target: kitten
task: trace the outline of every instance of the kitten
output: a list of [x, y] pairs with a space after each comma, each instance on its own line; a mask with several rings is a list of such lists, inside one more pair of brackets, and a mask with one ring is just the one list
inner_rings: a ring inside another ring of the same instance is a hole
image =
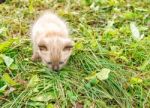
[[38, 59], [40, 58], [43, 62], [45, 64], [51, 69], [55, 71], [57, 71], [61, 69], [67, 62], [71, 54], [73, 45], [73, 41], [68, 37], [68, 30], [66, 24], [63, 20], [53, 13], [47, 11], [42, 15], [41, 15], [37, 21], [34, 24], [32, 28], [31, 34], [31, 38], [33, 45], [33, 52], [32, 59], [33, 61]]

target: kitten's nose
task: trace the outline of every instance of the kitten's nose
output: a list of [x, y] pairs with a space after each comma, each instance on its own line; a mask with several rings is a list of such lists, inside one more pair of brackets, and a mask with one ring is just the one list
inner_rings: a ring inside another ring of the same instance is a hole
[[51, 68], [55, 71], [59, 71], [59, 65], [55, 65]]

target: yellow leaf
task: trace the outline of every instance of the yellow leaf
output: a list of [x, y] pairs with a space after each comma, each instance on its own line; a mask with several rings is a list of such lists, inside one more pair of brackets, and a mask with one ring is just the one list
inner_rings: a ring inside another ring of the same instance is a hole
[[18, 84], [10, 77], [8, 73], [4, 73], [4, 76], [3, 74], [2, 78], [8, 85], [13, 86]]
[[139, 84], [143, 82], [144, 81], [140, 78], [136, 77], [132, 77], [130, 81], [131, 84]]
[[28, 85], [28, 87], [33, 87], [38, 83], [39, 79], [37, 75], [36, 75], [32, 76], [32, 77], [29, 82]]
[[88, 76], [84, 78], [87, 80], [90, 80], [96, 78], [96, 72], [95, 71], [93, 72]]
[[10, 67], [14, 60], [11, 58], [5, 55], [1, 54], [0, 56], [4, 61], [7, 67]]
[[100, 80], [104, 80], [108, 79], [110, 71], [110, 69], [104, 68], [100, 71], [100, 72], [96, 74], [97, 78]]

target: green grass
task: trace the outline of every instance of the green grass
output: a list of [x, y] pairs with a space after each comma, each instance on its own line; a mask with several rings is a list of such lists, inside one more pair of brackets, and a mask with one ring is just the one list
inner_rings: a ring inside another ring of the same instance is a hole
[[[13, 59], [14, 60], [11, 66], [6, 66], [6, 61], [3, 60], [1, 54], [0, 63], [0, 108], [51, 108], [55, 107], [62, 108], [80, 107], [89, 108], [149, 108], [150, 106], [150, 80], [150, 15], [149, 11], [150, 9], [150, 0], [69, 0], [28, 0], [8, 0], [6, 2], [0, 5], [0, 53]], [[32, 48], [29, 36], [30, 36], [30, 28], [36, 18], [37, 18], [41, 11], [47, 9], [53, 9], [56, 13], [67, 21], [70, 29], [70, 36], [76, 41], [73, 53], [67, 65], [61, 70], [59, 74], [52, 72], [40, 62], [33, 62], [30, 60], [32, 53]], [[110, 73], [108, 79], [100, 81], [96, 78], [92, 78], [86, 81], [86, 77], [91, 77], [92, 74], [100, 72], [104, 68], [110, 69]], [[139, 41], [133, 39], [130, 27], [130, 22], [135, 22], [141, 34], [144, 34], [144, 38]], [[5, 76], [10, 76], [10, 80]]]

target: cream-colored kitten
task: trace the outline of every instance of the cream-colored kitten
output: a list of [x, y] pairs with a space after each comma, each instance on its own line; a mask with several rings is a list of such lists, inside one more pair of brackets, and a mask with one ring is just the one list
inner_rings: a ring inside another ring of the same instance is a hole
[[55, 14], [48, 11], [47, 11], [42, 15], [41, 15], [37, 21], [34, 24], [32, 28], [31, 39], [32, 39], [33, 47], [33, 51], [32, 60], [35, 60], [39, 58], [50, 68], [53, 70], [57, 71], [63, 67], [66, 63], [71, 54], [72, 50], [73, 44], [72, 40], [68, 37], [68, 30], [66, 25], [65, 22], [56, 15]]

